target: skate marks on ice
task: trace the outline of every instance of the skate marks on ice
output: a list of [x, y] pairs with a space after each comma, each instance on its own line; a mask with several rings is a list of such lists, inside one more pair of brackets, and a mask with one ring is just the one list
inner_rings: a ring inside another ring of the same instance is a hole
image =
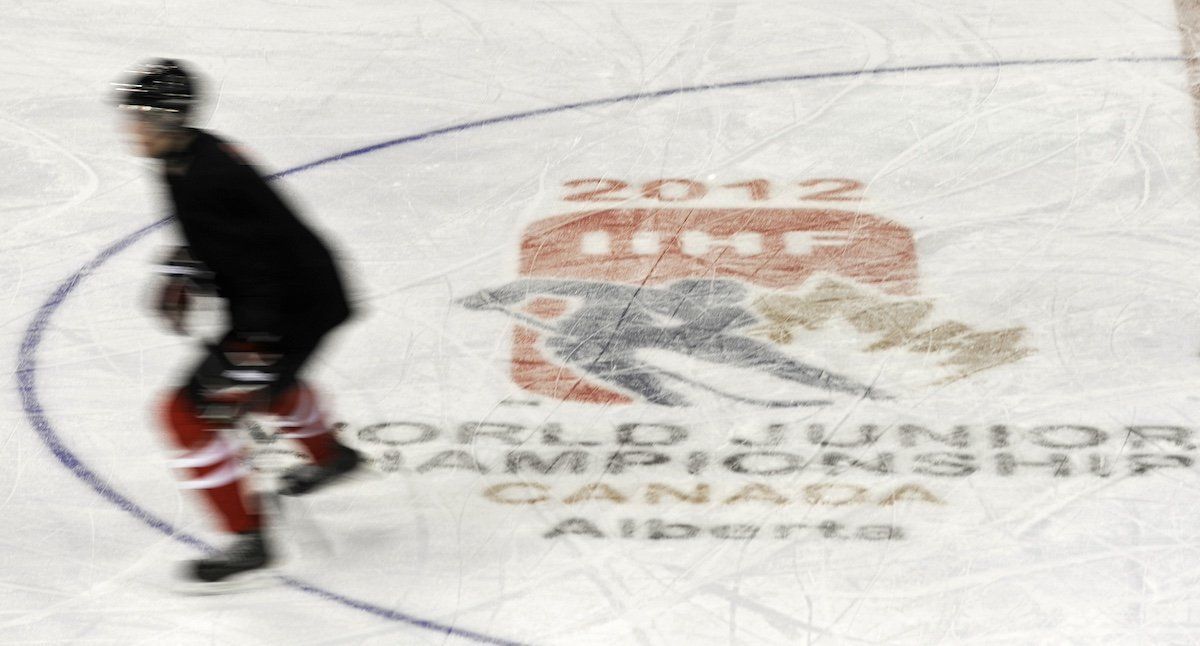
[[[74, 209], [94, 196], [99, 189], [100, 181], [94, 169], [77, 154], [45, 133], [0, 115], [0, 156], [13, 163], [11, 169], [0, 176], [0, 194], [7, 196], [5, 202], [0, 208], [0, 215], [6, 218], [15, 218], [18, 213], [34, 209], [41, 210], [48, 206], [54, 207], [35, 218], [22, 218], [6, 230], [6, 243], [20, 241], [23, 234], [33, 235], [37, 227], [54, 222], [59, 215]], [[10, 252], [28, 245], [20, 244], [4, 247]], [[38, 244], [45, 244], [46, 238], [38, 238]]]
[[[37, 397], [35, 374], [37, 349], [50, 316], [80, 281], [114, 254], [135, 242], [149, 230], [143, 230], [117, 243], [100, 254], [82, 270], [65, 281], [43, 307], [26, 333], [18, 369], [18, 379], [26, 414], [42, 440], [54, 453], [60, 463], [105, 498], [160, 531], [198, 547], [204, 547], [197, 539], [182, 534], [114, 490], [86, 466], [68, 449], [50, 423]], [[693, 92], [805, 80], [940, 69], [960, 69], [998, 67], [1013, 65], [1079, 64], [1104, 60], [1095, 58], [1077, 59], [1052, 59], [971, 64], [936, 65], [848, 72], [799, 75], [717, 85], [682, 88], [572, 104], [474, 122], [399, 139], [317, 161], [280, 174], [288, 174], [333, 161], [363, 154], [386, 147], [448, 133], [594, 105], [602, 105], [625, 101]], [[309, 587], [300, 581], [291, 581], [292, 585], [321, 597], [359, 609], [381, 617], [420, 625], [419, 620], [385, 609], [355, 601], [347, 597]], [[1174, 57], [1159, 57], [1148, 59], [1116, 59], [1124, 62], [1157, 62], [1179, 60]], [[435, 626], [430, 629], [445, 632], [444, 627]], [[495, 639], [492, 643], [507, 643]], [[791, 319], [784, 318], [785, 325]]]

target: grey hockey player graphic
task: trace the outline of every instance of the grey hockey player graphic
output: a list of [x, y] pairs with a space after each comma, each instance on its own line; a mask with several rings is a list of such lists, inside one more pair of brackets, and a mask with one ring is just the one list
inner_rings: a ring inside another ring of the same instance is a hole
[[[563, 363], [601, 381], [622, 387], [662, 406], [688, 405], [688, 398], [668, 384], [689, 384], [729, 398], [769, 406], [823, 405], [829, 402], [805, 400], [759, 400], [730, 394], [653, 365], [638, 357], [638, 350], [663, 350], [714, 363], [753, 369], [809, 387], [871, 398], [883, 398], [882, 393], [864, 384], [793, 359], [769, 343], [747, 336], [745, 331], [763, 322], [744, 305], [748, 289], [738, 281], [723, 279], [682, 279], [661, 288], [579, 280], [551, 279], [522, 279], [460, 299], [457, 303], [470, 310], [497, 310], [545, 333], [544, 347]], [[524, 314], [513, 308], [532, 297], [563, 297], [577, 299], [580, 304], [569, 314], [553, 324]]]

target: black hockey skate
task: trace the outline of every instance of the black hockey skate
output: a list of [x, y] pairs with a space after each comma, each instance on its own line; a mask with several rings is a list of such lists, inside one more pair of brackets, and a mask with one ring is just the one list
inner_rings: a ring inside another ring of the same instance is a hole
[[218, 593], [232, 591], [244, 587], [259, 579], [272, 560], [261, 531], [254, 530], [237, 534], [237, 538], [224, 550], [213, 556], [193, 561], [189, 565], [187, 574], [188, 582], [187, 591], [197, 593]]
[[338, 444], [334, 455], [327, 464], [323, 465], [309, 463], [292, 467], [281, 475], [277, 494], [285, 496], [298, 496], [307, 494], [334, 482], [358, 468], [362, 462], [362, 455], [352, 448]]

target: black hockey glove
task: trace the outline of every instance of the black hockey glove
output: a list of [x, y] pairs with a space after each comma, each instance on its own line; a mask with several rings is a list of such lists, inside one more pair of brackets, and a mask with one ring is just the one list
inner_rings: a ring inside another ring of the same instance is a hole
[[186, 319], [195, 296], [210, 295], [216, 293], [212, 272], [202, 263], [192, 258], [186, 247], [179, 247], [160, 264], [158, 272], [165, 277], [159, 296], [156, 309], [173, 331], [179, 334], [187, 334]]

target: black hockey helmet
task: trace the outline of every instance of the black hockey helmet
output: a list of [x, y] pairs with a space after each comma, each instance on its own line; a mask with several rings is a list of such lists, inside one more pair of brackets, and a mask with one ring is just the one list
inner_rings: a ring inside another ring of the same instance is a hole
[[116, 101], [119, 108], [143, 113], [165, 127], [181, 127], [185, 125], [198, 99], [197, 79], [178, 61], [169, 59], [154, 59], [131, 71], [126, 80], [115, 85]]

